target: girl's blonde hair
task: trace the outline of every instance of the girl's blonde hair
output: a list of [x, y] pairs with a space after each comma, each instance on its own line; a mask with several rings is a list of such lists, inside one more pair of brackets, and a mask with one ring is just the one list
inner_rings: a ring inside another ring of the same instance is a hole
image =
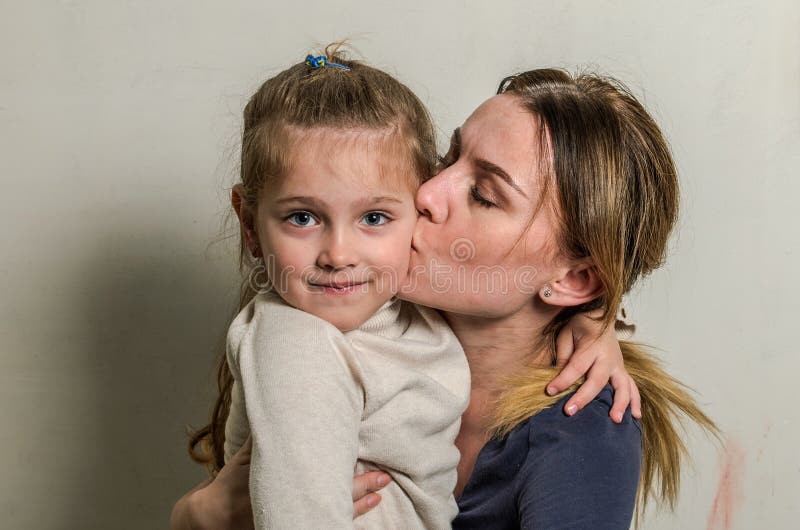
[[[346, 68], [331, 65], [315, 67], [305, 61], [296, 64], [269, 79], [252, 95], [244, 109], [240, 176], [245, 200], [254, 211], [266, 186], [277, 179], [284, 177], [291, 168], [292, 152], [302, 150], [302, 133], [314, 128], [387, 131], [398, 139], [405, 159], [409, 161], [409, 180], [420, 182], [430, 177], [436, 164], [436, 141], [435, 130], [426, 108], [411, 90], [390, 75], [359, 61], [349, 59], [342, 49], [342, 43], [333, 43], [325, 49], [326, 61]], [[230, 406], [233, 379], [224, 350], [219, 357], [217, 376], [218, 396], [214, 405], [209, 424], [190, 435], [189, 452], [194, 461], [206, 464], [214, 473], [224, 465], [224, 432]], [[239, 268], [242, 274], [239, 309], [244, 308], [257, 293], [257, 289], [249, 280], [253, 273], [243, 232], [240, 232]]]
[[[669, 147], [658, 126], [629, 90], [616, 80], [589, 74], [573, 75], [557, 69], [539, 69], [511, 76], [502, 81], [497, 93], [513, 95], [539, 122], [539, 142], [547, 181], [544, 188], [559, 220], [557, 248], [570, 259], [591, 258], [604, 287], [603, 295], [588, 304], [563, 309], [545, 329], [544, 343], [555, 356], [555, 337], [575, 314], [601, 308], [604, 327], [614, 324], [623, 294], [629, 291], [636, 281], [660, 266], [665, 258], [669, 236], [677, 217], [679, 198], [678, 179]], [[643, 463], [638, 496], [637, 522], [651, 495], [672, 508], [678, 494], [681, 462], [688, 454], [679, 429], [682, 418], [688, 418], [716, 435], [716, 426], [700, 409], [684, 386], [669, 375], [639, 343], [620, 341], [626, 368], [637, 384], [642, 398]], [[500, 437], [537, 412], [558, 402], [563, 395], [548, 397], [544, 389], [557, 370], [533, 367], [511, 381], [498, 403], [493, 427]]]

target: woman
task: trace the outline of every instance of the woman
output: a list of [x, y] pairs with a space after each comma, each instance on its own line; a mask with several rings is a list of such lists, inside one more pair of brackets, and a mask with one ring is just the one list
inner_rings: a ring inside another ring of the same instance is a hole
[[[612, 325], [622, 297], [638, 279], [661, 265], [678, 207], [677, 178], [669, 150], [657, 126], [633, 96], [617, 83], [591, 75], [572, 76], [557, 70], [535, 70], [504, 79], [496, 96], [481, 105], [454, 134], [443, 169], [419, 189], [417, 206], [422, 214], [413, 239], [411, 301], [440, 309], [464, 347], [472, 373], [471, 399], [456, 442], [461, 454], [456, 494], [460, 511], [453, 528], [628, 528], [639, 488], [640, 508], [654, 490], [659, 500], [672, 504], [677, 495], [681, 459], [686, 450], [674, 428], [681, 411], [713, 432], [714, 426], [676, 382], [634, 344], [621, 343], [627, 368], [642, 394], [642, 426], [626, 412], [619, 425], [606, 420], [613, 401], [608, 387], [572, 418], [561, 413], [565, 395], [549, 397], [544, 389], [553, 373], [555, 338], [570, 318], [580, 312], [595, 311], [606, 327]], [[245, 454], [216, 478], [218, 493], [203, 496], [204, 512], [217, 510], [213, 503], [237, 498], [241, 507], [216, 511], [238, 514], [247, 522]], [[471, 282], [468, 289], [450, 289], [444, 296], [436, 286], [456, 284], [462, 278], [478, 278], [487, 268], [514, 282], [505, 290], [487, 281]], [[197, 512], [189, 495], [181, 500], [175, 511]], [[356, 482], [360, 494], [379, 474]], [[453, 252], [455, 243], [470, 241], [467, 253]]]

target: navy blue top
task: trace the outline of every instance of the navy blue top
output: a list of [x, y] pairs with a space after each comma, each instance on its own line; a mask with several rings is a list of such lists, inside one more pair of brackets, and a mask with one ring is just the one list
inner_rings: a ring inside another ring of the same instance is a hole
[[630, 527], [641, 467], [641, 432], [638, 420], [632, 418], [628, 408], [620, 425], [615, 423], [608, 417], [614, 394], [608, 385], [593, 401], [571, 418], [562, 413], [567, 396], [554, 406], [538, 413], [515, 428], [503, 439], [492, 439], [481, 450], [470, 478], [458, 501], [459, 514], [453, 522], [453, 529], [498, 530], [502, 529], [549, 530], [557, 529], [626, 530]]

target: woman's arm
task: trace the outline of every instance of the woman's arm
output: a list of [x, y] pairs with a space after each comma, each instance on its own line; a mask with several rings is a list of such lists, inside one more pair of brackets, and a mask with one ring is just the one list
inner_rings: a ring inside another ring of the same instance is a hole
[[249, 494], [248, 483], [251, 449], [251, 441], [248, 437], [246, 442], [218, 473], [215, 478], [209, 478], [196, 486], [177, 501], [172, 511], [170, 525], [171, 530], [231, 530], [238, 529], [247, 530], [253, 528], [253, 519]]
[[177, 501], [173, 507], [170, 518], [170, 530], [199, 530], [204, 527], [196, 523], [196, 518], [200, 515], [196, 513], [197, 508], [192, 506], [193, 496], [200, 490], [206, 487], [213, 479], [209, 478], [197, 485], [185, 494]]

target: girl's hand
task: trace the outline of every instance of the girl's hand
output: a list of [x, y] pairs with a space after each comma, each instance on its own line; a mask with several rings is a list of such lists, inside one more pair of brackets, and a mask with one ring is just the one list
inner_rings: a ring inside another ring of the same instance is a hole
[[564, 367], [558, 376], [551, 381], [547, 387], [547, 394], [554, 395], [568, 388], [585, 374], [587, 379], [565, 405], [564, 410], [566, 414], [573, 415], [595, 397], [610, 380], [615, 391], [613, 404], [610, 414], [613, 421], [620, 423], [626, 408], [630, 405], [632, 414], [635, 418], [641, 418], [641, 401], [638, 388], [625, 368], [621, 351], [614, 327], [609, 325], [601, 334], [602, 323], [591, 318], [600, 312], [575, 315], [556, 338], [557, 364]]
[[[252, 441], [249, 436], [244, 445], [219, 472], [215, 478], [206, 480], [182, 497], [173, 508], [170, 525], [172, 530], [203, 530], [207, 529], [222, 530], [247, 530], [254, 529], [254, 524], [249, 493], [249, 476]], [[376, 492], [390, 482], [390, 476], [383, 472], [373, 471], [354, 477], [353, 506], [354, 518], [368, 512], [380, 502], [381, 498]]]

